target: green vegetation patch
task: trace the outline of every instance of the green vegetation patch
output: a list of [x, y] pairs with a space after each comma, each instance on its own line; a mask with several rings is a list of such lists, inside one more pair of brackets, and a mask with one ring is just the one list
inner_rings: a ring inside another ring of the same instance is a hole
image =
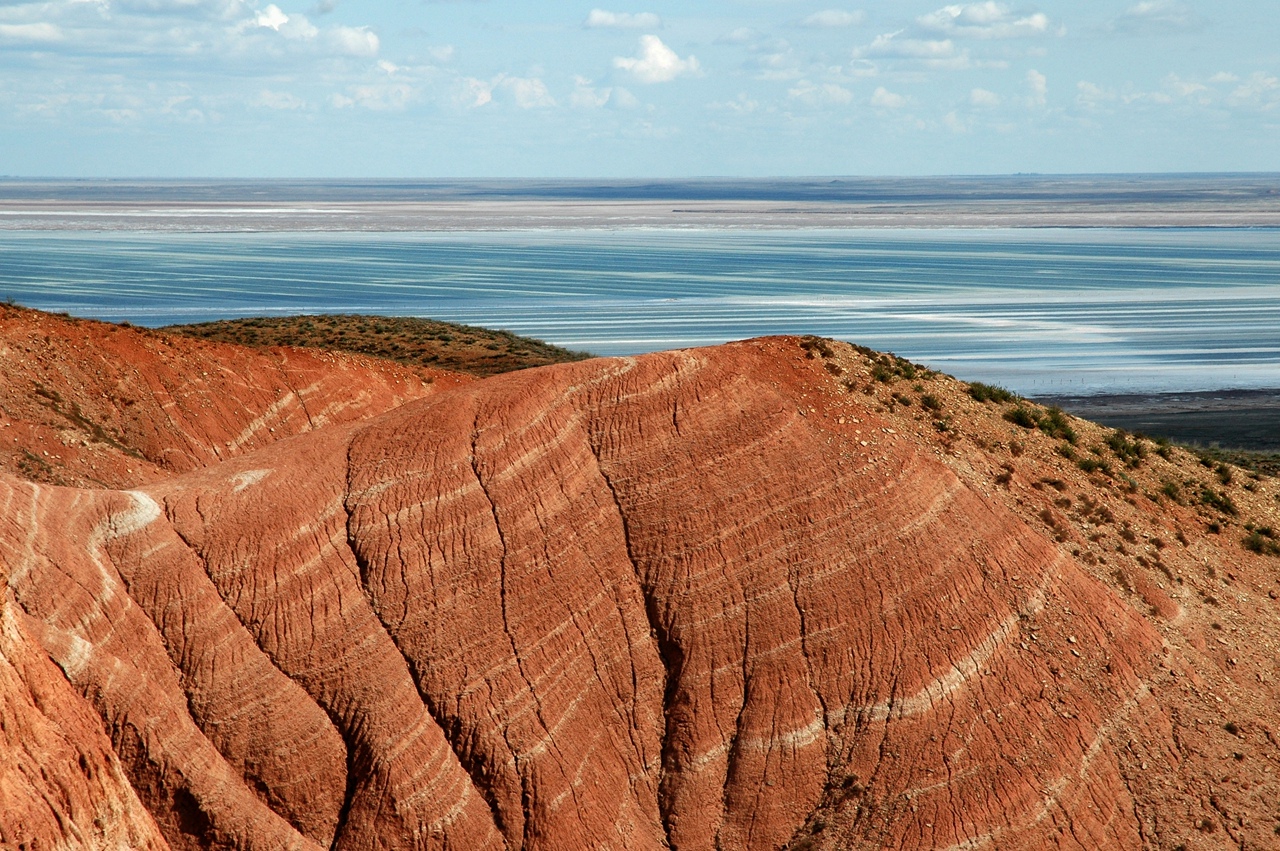
[[1247, 550], [1260, 554], [1275, 556], [1280, 556], [1280, 543], [1277, 539], [1276, 532], [1269, 526], [1253, 526], [1253, 524], [1247, 524], [1246, 529], [1248, 533], [1241, 542]]
[[415, 366], [441, 369], [484, 376], [537, 366], [582, 360], [592, 356], [507, 332], [413, 317], [393, 317], [339, 314], [305, 316], [260, 317], [164, 327], [160, 331], [255, 347], [290, 346], [350, 352]]
[[1042, 411], [1021, 402], [1003, 413], [1004, 419], [1026, 429], [1038, 429], [1051, 438], [1061, 439], [1070, 444], [1076, 444], [1077, 434], [1070, 424], [1067, 416], [1060, 408], [1052, 407]]
[[990, 402], [1005, 403], [1014, 401], [1017, 397], [1010, 391], [1004, 388], [979, 382], [974, 382], [969, 385], [969, 395], [978, 402]]

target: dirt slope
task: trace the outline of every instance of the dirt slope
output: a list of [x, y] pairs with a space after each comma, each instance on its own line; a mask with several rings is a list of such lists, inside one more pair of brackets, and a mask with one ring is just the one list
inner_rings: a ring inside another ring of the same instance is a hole
[[126, 487], [159, 479], [270, 445], [277, 439], [327, 425], [360, 419], [468, 379], [448, 372], [405, 366], [349, 354], [285, 348], [255, 349], [50, 314], [6, 305], [0, 307], [0, 469], [31, 480], [84, 487]]
[[[76, 794], [115, 807], [102, 824], [140, 838], [157, 829], [171, 847], [500, 848], [1239, 848], [1273, 844], [1280, 759], [1272, 717], [1277, 695], [1277, 558], [1266, 553], [1279, 506], [1275, 481], [1226, 476], [1186, 455], [1014, 404], [974, 401], [963, 384], [840, 344], [778, 337], [708, 349], [563, 365], [485, 379], [123, 491], [74, 489], [0, 476], [0, 557], [13, 629], [0, 670], [8, 718], [62, 727], [61, 737], [129, 781]], [[5, 763], [0, 788], [26, 808], [0, 818], [3, 834], [91, 848], [89, 811], [40, 796], [51, 781]], [[77, 707], [83, 731], [23, 697], [41, 676]], [[72, 750], [47, 752], [65, 774]]]

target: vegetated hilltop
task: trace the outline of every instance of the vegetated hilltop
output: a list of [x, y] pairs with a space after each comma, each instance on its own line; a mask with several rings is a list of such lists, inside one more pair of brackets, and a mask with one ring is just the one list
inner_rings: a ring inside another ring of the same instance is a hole
[[767, 338], [711, 348], [561, 365], [470, 382], [361, 420], [332, 425], [125, 492], [52, 487], [0, 475], [0, 570], [5, 582], [0, 687], [8, 761], [0, 764], [0, 841], [143, 847], [448, 848], [1232, 848], [1274, 846], [1280, 793], [1280, 731], [1276, 731], [1280, 493], [1277, 482], [1091, 424], [873, 352], [815, 338]]
[[326, 314], [301, 316], [250, 318], [165, 327], [162, 331], [251, 346], [295, 346], [370, 355], [412, 365], [485, 376], [526, 368], [587, 359], [588, 355], [503, 331], [412, 317]]

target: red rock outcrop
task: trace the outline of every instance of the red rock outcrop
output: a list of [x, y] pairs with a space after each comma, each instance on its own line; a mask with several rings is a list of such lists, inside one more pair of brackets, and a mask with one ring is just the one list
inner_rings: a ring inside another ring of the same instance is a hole
[[86, 491], [0, 477], [0, 552], [21, 620], [105, 730], [122, 771], [171, 847], [394, 848], [775, 848], [786, 844], [848, 848], [1130, 848], [1149, 841], [1144, 801], [1122, 763], [1135, 744], [1167, 771], [1173, 725], [1152, 688], [1166, 649], [1150, 618], [1088, 572], [1051, 536], [941, 457], [938, 442], [907, 434], [872, 395], [852, 392], [788, 338], [626, 359], [599, 360], [500, 376], [413, 401], [364, 422], [333, 425], [129, 491]]

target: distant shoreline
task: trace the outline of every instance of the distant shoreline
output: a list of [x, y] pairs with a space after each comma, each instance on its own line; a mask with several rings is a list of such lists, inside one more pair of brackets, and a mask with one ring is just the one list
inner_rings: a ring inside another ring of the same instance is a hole
[[1040, 228], [1280, 228], [1280, 174], [1223, 175], [1006, 176], [1002, 177], [641, 180], [151, 180], [0, 180], [0, 231], [290, 232], [440, 232], [559, 229], [603, 230], [641, 228], [703, 229], [908, 228], [933, 229]]

